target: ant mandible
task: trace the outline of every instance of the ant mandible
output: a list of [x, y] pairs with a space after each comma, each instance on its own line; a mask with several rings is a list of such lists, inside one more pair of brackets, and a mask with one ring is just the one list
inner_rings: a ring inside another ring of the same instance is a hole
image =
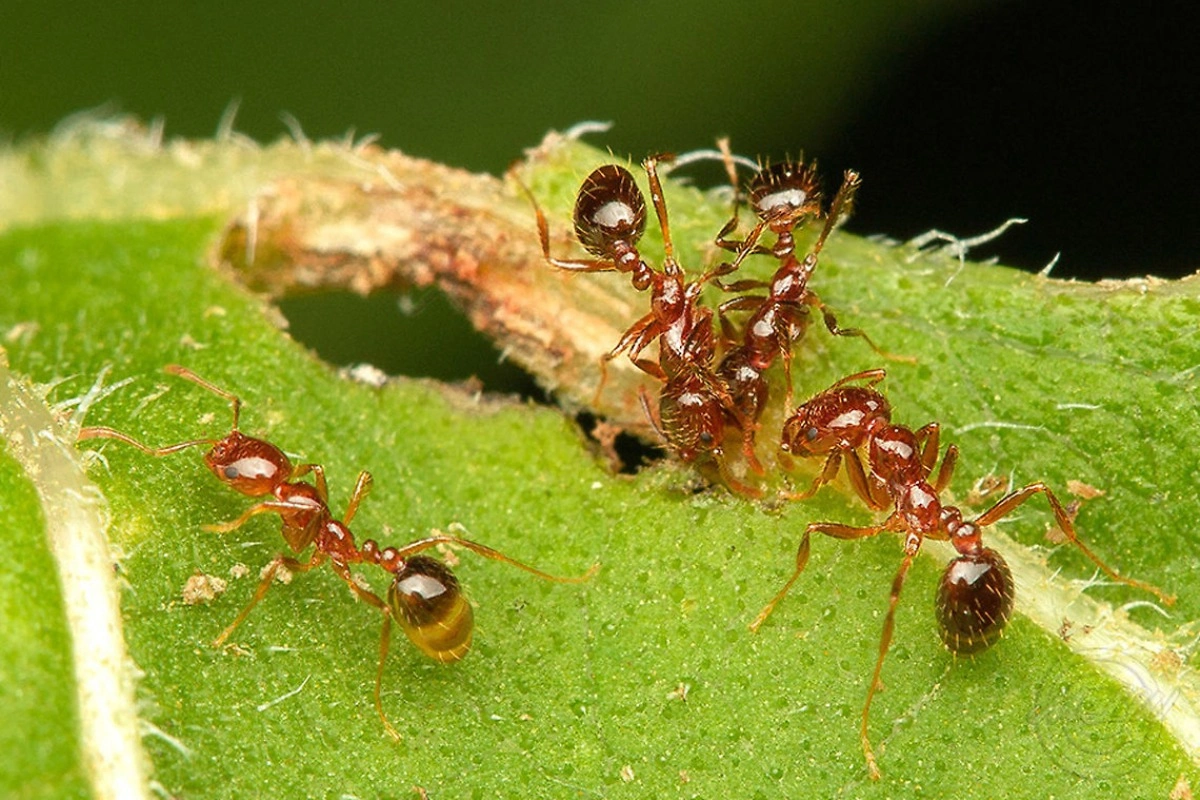
[[[973, 520], [964, 520], [959, 508], [941, 503], [940, 496], [951, 480], [958, 454], [957, 447], [949, 446], [936, 473], [932, 474], [939, 455], [940, 428], [934, 422], [915, 431], [892, 423], [890, 404], [874, 387], [885, 377], [885, 370], [876, 369], [847, 376], [800, 406], [784, 425], [781, 449], [801, 457], [825, 457], [824, 466], [808, 491], [796, 496], [807, 497], [835, 478], [843, 461], [854, 491], [872, 510], [894, 509], [881, 524], [858, 527], [829, 522], [809, 523], [797, 551], [795, 572], [749, 627], [756, 632], [803, 572], [809, 559], [811, 534], [818, 533], [844, 540], [864, 539], [888, 530], [904, 535], [904, 554], [892, 585], [877, 658], [862, 713], [860, 738], [871, 779], [880, 777], [868, 730], [870, 706], [880, 684], [881, 669], [893, 638], [895, 611], [908, 571], [925, 538], [950, 541], [959, 555], [947, 565], [939, 584], [936, 610], [942, 642], [954, 653], [971, 654], [986, 649], [999, 638], [1011, 615], [1015, 591], [1011, 573], [1001, 554], [982, 545], [982, 529], [999, 522], [1035, 495], [1044, 494], [1065, 537], [1112, 580], [1153, 594], [1169, 606], [1175, 599], [1153, 585], [1119, 575], [1078, 538], [1073, 520], [1051, 489], [1042, 482], [1031, 483], [1006, 495]], [[867, 454], [865, 467], [859, 452], [865, 449]]]
[[[651, 309], [622, 335], [616, 346], [602, 357], [597, 398], [606, 382], [607, 363], [625, 352], [637, 367], [665, 384], [660, 395], [658, 415], [653, 413], [644, 389], [640, 389], [641, 402], [652, 425], [686, 463], [703, 455], [713, 458], [725, 484], [741, 493], [756, 497], [760, 492], [735, 478], [728, 470], [723, 451], [725, 420], [732, 417], [747, 430], [728, 390], [712, 368], [715, 352], [711, 310], [699, 307], [697, 302], [705, 284], [737, 267], [726, 263], [688, 283], [675, 254], [657, 165], [672, 158], [662, 154], [643, 161], [664, 243], [663, 270], [655, 270], [641, 257], [636, 245], [645, 231], [645, 199], [629, 171], [618, 165], [604, 165], [587, 176], [579, 191], [574, 212], [575, 231], [580, 242], [596, 259], [559, 259], [550, 254], [548, 223], [535, 201], [540, 241], [546, 262], [559, 268], [577, 272], [627, 271], [636, 290], [651, 290]], [[752, 470], [763, 471], [748, 439], [743, 449]], [[655, 340], [659, 341], [659, 361], [642, 358], [641, 353]]]
[[[284, 539], [296, 555], [314, 545], [312, 556], [305, 562], [279, 553], [264, 570], [252, 599], [211, 644], [219, 648], [265, 596], [280, 568], [305, 573], [328, 560], [335, 572], [360, 599], [382, 612], [383, 622], [374, 697], [377, 712], [387, 732], [398, 741], [401, 737], [384, 712], [382, 704], [382, 676], [390, 645], [391, 619], [395, 617], [406, 635], [423, 654], [445, 664], [458, 661], [468, 653], [473, 638], [473, 612], [449, 566], [419, 553], [442, 544], [455, 544], [490, 559], [514, 566], [547, 581], [578, 584], [591, 578], [598, 564], [581, 577], [552, 576], [484, 545], [453, 535], [439, 533], [400, 547], [383, 547], [370, 538], [357, 548], [349, 525], [374, 481], [367, 471], [360, 472], [342, 520], [335, 519], [329, 509], [325, 475], [322, 466], [308, 463], [294, 466], [281, 449], [264, 440], [247, 436], [239, 431], [241, 399], [180, 366], [171, 364], [164, 369], [230, 401], [233, 419], [230, 432], [220, 439], [198, 439], [158, 448], [150, 447], [117, 430], [101, 426], [81, 428], [77, 441], [102, 438], [119, 440], [157, 458], [195, 446], [210, 446], [204, 462], [218, 479], [240, 493], [252, 497], [274, 497], [254, 505], [230, 522], [203, 526], [206, 530], [229, 533], [261, 513], [279, 513]], [[373, 563], [393, 575], [385, 601], [355, 581], [349, 566], [356, 563]], [[295, 480], [310, 473], [315, 475], [316, 485]]]

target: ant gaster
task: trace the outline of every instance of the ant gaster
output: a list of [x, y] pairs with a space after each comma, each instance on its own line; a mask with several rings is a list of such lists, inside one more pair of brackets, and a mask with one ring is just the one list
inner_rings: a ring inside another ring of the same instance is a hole
[[[653, 426], [685, 463], [703, 456], [713, 459], [725, 484], [736, 491], [756, 497], [760, 492], [732, 476], [724, 459], [725, 419], [741, 420], [729, 391], [712, 369], [715, 352], [711, 311], [697, 304], [705, 284], [735, 268], [727, 263], [689, 283], [675, 256], [657, 164], [671, 157], [654, 155], [643, 162], [649, 181], [651, 197], [662, 233], [665, 254], [661, 272], [641, 258], [637, 245], [645, 229], [645, 199], [629, 171], [618, 165], [604, 165], [587, 176], [579, 191], [574, 212], [575, 231], [580, 242], [596, 259], [560, 259], [550, 255], [548, 223], [535, 202], [540, 241], [546, 261], [557, 268], [580, 272], [616, 271], [629, 273], [635, 289], [651, 291], [651, 309], [622, 335], [615, 347], [602, 357], [598, 397], [605, 382], [607, 363], [624, 352], [639, 369], [665, 383], [660, 395], [658, 415], [654, 414], [642, 388], [641, 401]], [[743, 450], [752, 469], [762, 472], [748, 439]], [[640, 357], [643, 351], [658, 339], [659, 361]]]
[[[1163, 603], [1172, 604], [1175, 599], [1148, 583], [1120, 576], [1079, 539], [1070, 515], [1052, 491], [1042, 482], [1032, 483], [1005, 496], [973, 520], [964, 520], [959, 508], [941, 503], [940, 494], [948, 487], [957, 459], [957, 447], [948, 447], [935, 476], [933, 470], [939, 455], [939, 425], [934, 422], [915, 431], [892, 423], [889, 403], [874, 387], [886, 374], [881, 368], [846, 377], [800, 406], [784, 425], [781, 448], [800, 457], [825, 457], [824, 466], [808, 491], [797, 496], [806, 498], [835, 478], [843, 461], [854, 491], [872, 510], [893, 509], [881, 524], [858, 527], [829, 522], [809, 523], [798, 547], [795, 572], [749, 627], [756, 632], [801, 575], [809, 559], [811, 534], [818, 533], [845, 540], [864, 539], [888, 530], [904, 535], [904, 554], [892, 585], [877, 658], [862, 713], [861, 742], [871, 778], [878, 779], [879, 771], [868, 733], [869, 709], [880, 684], [881, 670], [893, 636], [895, 611], [907, 573], [925, 538], [951, 541], [959, 555], [944, 570], [937, 594], [937, 615], [942, 642], [953, 652], [968, 654], [984, 650], [998, 639], [1012, 612], [1014, 589], [1011, 573], [1001, 554], [982, 545], [982, 529], [999, 522], [1036, 494], [1044, 494], [1065, 537], [1112, 580], [1155, 594]], [[865, 466], [860, 452], [867, 453]]]
[[[484, 545], [441, 532], [399, 547], [382, 547], [370, 538], [359, 548], [348, 525], [374, 482], [369, 472], [361, 471], [342, 520], [335, 519], [329, 509], [325, 475], [322, 466], [308, 463], [294, 466], [284, 452], [269, 442], [242, 434], [239, 429], [240, 399], [185, 368], [171, 364], [164, 369], [230, 401], [233, 419], [230, 432], [220, 439], [199, 439], [159, 448], [150, 447], [115, 429], [100, 426], [81, 428], [77, 440], [111, 438], [133, 446], [149, 455], [160, 457], [196, 446], [210, 446], [203, 460], [220, 482], [249, 497], [273, 497], [254, 505], [230, 522], [204, 526], [207, 531], [228, 532], [239, 528], [258, 513], [279, 513], [284, 540], [297, 556], [311, 545], [315, 548], [308, 561], [278, 554], [263, 571], [253, 598], [212, 643], [221, 646], [267, 593], [279, 569], [305, 573], [328, 560], [335, 572], [360, 599], [382, 612], [383, 622], [374, 697], [376, 710], [387, 732], [398, 741], [401, 737], [384, 713], [381, 699], [383, 670], [389, 650], [392, 617], [396, 619], [408, 638], [426, 655], [442, 663], [456, 662], [469, 652], [473, 634], [473, 612], [449, 566], [419, 553], [443, 544], [456, 544], [487, 558], [514, 566], [545, 580], [562, 583], [576, 583], [588, 580], [597, 570], [598, 564], [582, 577], [560, 577], [545, 573]], [[348, 566], [357, 563], [373, 563], [393, 575], [386, 601], [356, 582]], [[315, 485], [295, 479], [310, 473], [315, 474]]]

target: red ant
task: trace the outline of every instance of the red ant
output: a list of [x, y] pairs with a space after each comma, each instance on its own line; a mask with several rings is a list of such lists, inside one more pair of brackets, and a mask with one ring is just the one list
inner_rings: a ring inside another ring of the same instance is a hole
[[[601, 360], [601, 378], [596, 392], [598, 397], [606, 381], [606, 364], [624, 352], [638, 368], [664, 383], [659, 402], [659, 413], [654, 415], [644, 389], [640, 390], [642, 404], [652, 425], [686, 463], [704, 455], [713, 458], [724, 482], [735, 491], [755, 497], [761, 493], [731, 476], [724, 459], [723, 444], [726, 418], [743, 422], [728, 389], [712, 369], [715, 352], [711, 310], [698, 306], [698, 299], [706, 283], [736, 268], [726, 263], [689, 283], [675, 256], [657, 164], [671, 156], [653, 156], [642, 162], [649, 179], [651, 197], [662, 233], [665, 254], [661, 272], [642, 259], [636, 245], [645, 231], [645, 200], [632, 175], [620, 165], [605, 165], [593, 171], [581, 184], [574, 211], [574, 223], [578, 240], [597, 259], [559, 259], [550, 255], [548, 223], [534, 201], [544, 259], [553, 266], [576, 272], [627, 271], [636, 290], [651, 290], [651, 311], [635, 322]], [[641, 358], [641, 354], [656, 338], [660, 344], [659, 361]], [[744, 451], [752, 469], [762, 471], [748, 439]]]
[[[835, 478], [843, 460], [854, 492], [873, 510], [894, 509], [881, 524], [859, 527], [825, 521], [808, 524], [797, 551], [795, 571], [775, 597], [767, 604], [749, 627], [756, 632], [803, 572], [809, 558], [811, 534], [818, 533], [845, 540], [864, 539], [888, 530], [904, 534], [904, 554], [892, 585], [878, 655], [862, 714], [861, 741], [871, 779], [878, 779], [880, 775], [868, 734], [869, 709], [880, 684], [881, 669], [893, 636], [895, 610], [907, 573], [925, 538], [950, 541], [960, 555], [945, 568], [937, 593], [937, 615], [942, 642], [954, 653], [972, 654], [988, 648], [999, 638], [1011, 615], [1015, 590], [1011, 574], [1001, 554], [982, 545], [982, 529], [1005, 518], [1034, 495], [1044, 494], [1065, 537], [1112, 580], [1154, 594], [1168, 606], [1175, 599], [1150, 584], [1121, 576], [1096, 556], [1079, 538], [1070, 515], [1052, 491], [1042, 482], [1032, 483], [1005, 496], [973, 520], [965, 521], [959, 508], [941, 503], [940, 496], [949, 484], [957, 459], [957, 447], [949, 446], [935, 475], [930, 479], [939, 454], [939, 425], [933, 422], [915, 431], [892, 423], [889, 402], [873, 387], [885, 377], [885, 370], [876, 369], [848, 376], [800, 406], [784, 425], [781, 449], [803, 457], [825, 456], [824, 466], [808, 491], [797, 497], [808, 497]], [[866, 449], [866, 466], [859, 453]], [[849, 385], [864, 380], [865, 386]]]
[[[374, 481], [366, 470], [360, 473], [342, 521], [330, 513], [324, 469], [318, 464], [294, 465], [277, 446], [239, 431], [240, 399], [183, 367], [171, 364], [164, 369], [230, 401], [233, 419], [231, 431], [221, 439], [199, 439], [159, 448], [150, 447], [121, 432], [107, 427], [86, 427], [79, 430], [78, 441], [99, 438], [117, 439], [157, 458], [195, 446], [211, 446], [203, 460], [216, 477], [232, 489], [251, 497], [274, 497], [254, 505], [230, 522], [204, 526], [207, 531], [226, 532], [239, 528], [253, 516], [264, 513], [280, 514], [283, 537], [295, 555], [313, 545], [315, 550], [307, 561], [278, 554], [264, 570], [253, 598], [211, 644], [219, 648], [264, 597], [280, 567], [293, 572], [307, 572], [328, 560], [335, 572], [360, 599], [383, 612], [383, 625], [374, 697], [377, 712], [387, 732], [398, 741], [401, 737], [384, 714], [381, 697], [383, 669], [390, 646], [391, 621], [394, 616], [409, 639], [426, 655], [445, 664], [458, 661], [469, 651], [473, 634], [473, 612], [449, 566], [419, 553], [441, 544], [457, 544], [487, 558], [506, 563], [553, 582], [574, 583], [589, 580], [598, 566], [579, 578], [552, 576], [481, 544], [447, 534], [436, 534], [403, 546], [381, 548], [377, 542], [368, 538], [359, 549], [348, 526]], [[386, 602], [373, 592], [358, 585], [350, 571], [349, 564], [374, 563], [393, 575]], [[315, 485], [295, 480], [311, 472], [315, 475]]]
[[[724, 291], [736, 292], [766, 288], [767, 295], [746, 295], [723, 302], [718, 308], [723, 334], [732, 343], [740, 341], [728, 318], [732, 311], [750, 311], [740, 342], [727, 351], [717, 371], [730, 390], [743, 416], [754, 424], [760, 418], [769, 392], [764, 373], [779, 355], [783, 360], [788, 409], [793, 403], [791, 365], [793, 343], [803, 337], [809, 323], [810, 309], [819, 310], [830, 333], [837, 336], [855, 336], [863, 339], [878, 353], [889, 358], [896, 358], [880, 350], [861, 329], [840, 327], [833, 312], [807, 287], [829, 234], [851, 209], [862, 179], [856, 172], [847, 170], [827, 213], [822, 214], [822, 199], [814, 164], [788, 161], [762, 167], [748, 183], [749, 202], [760, 221], [743, 241], [727, 239], [738, 223], [738, 211], [718, 234], [715, 244], [738, 255], [728, 271], [734, 271], [749, 254], [767, 254], [781, 262], [771, 281], [743, 280], [728, 284], [717, 282]], [[802, 260], [796, 259], [794, 230], [808, 221], [824, 217], [824, 225], [811, 251]], [[736, 170], [726, 142], [722, 142], [727, 169], [736, 188]], [[758, 243], [766, 229], [777, 235], [774, 246], [769, 248]]]

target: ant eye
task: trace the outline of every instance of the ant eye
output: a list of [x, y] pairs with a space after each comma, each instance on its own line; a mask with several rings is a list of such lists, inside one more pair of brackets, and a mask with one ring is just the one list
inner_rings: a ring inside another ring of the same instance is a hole
[[809, 427], [805, 432], [805, 438], [810, 442], [815, 441], [819, 435], [819, 430], [815, 427]]
[[231, 480], [235, 480], [240, 476], [240, 472], [236, 465], [226, 465], [223, 470], [225, 478]]

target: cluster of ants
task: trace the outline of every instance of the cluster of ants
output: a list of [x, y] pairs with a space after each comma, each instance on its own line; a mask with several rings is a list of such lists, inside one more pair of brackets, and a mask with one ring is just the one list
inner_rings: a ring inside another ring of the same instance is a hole
[[[652, 426], [682, 461], [712, 466], [729, 490], [757, 499], [763, 491], [733, 474], [726, 459], [726, 438], [737, 436], [747, 469], [761, 476], [767, 472], [756, 454], [756, 439], [772, 390], [767, 375], [777, 360], [782, 362], [786, 409], [793, 409], [792, 353], [817, 311], [832, 335], [861, 337], [880, 355], [891, 358], [858, 329], [840, 327], [834, 315], [808, 286], [827, 238], [851, 209], [861, 179], [850, 170], [826, 209], [813, 165], [793, 160], [759, 168], [746, 187], [757, 223], [742, 240], [731, 238], [740, 223], [735, 161], [726, 146], [722, 153], [735, 193], [733, 216], [718, 233], [714, 244], [734, 256], [690, 282], [676, 259], [658, 167], [671, 157], [654, 156], [643, 162], [665, 250], [661, 269], [648, 264], [637, 248], [646, 226], [646, 201], [631, 172], [616, 164], [601, 166], [584, 179], [574, 209], [574, 232], [591, 259], [552, 257], [548, 222], [534, 202], [542, 253], [549, 264], [569, 272], [627, 272], [636, 290], [650, 290], [650, 311], [631, 325], [601, 361], [600, 395], [608, 362], [625, 353], [638, 368], [662, 383], [656, 408], [644, 386], [639, 388], [640, 401]], [[1003, 519], [1036, 494], [1044, 494], [1065, 537], [1112, 580], [1152, 593], [1168, 605], [1175, 599], [1154, 586], [1119, 575], [1078, 539], [1072, 516], [1044, 482], [1013, 490], [973, 520], [942, 500], [959, 457], [953, 444], [942, 453], [938, 422], [914, 430], [892, 422], [890, 403], [875, 387], [886, 377], [882, 368], [847, 376], [794, 408], [784, 423], [778, 448], [792, 457], [825, 459], [809, 489], [784, 496], [792, 500], [806, 500], [844, 471], [855, 494], [873, 511], [890, 511], [881, 523], [863, 526], [814, 521], [802, 533], [793, 574], [749, 626], [757, 632], [808, 565], [812, 533], [853, 541], [892, 531], [903, 537], [903, 557], [893, 581], [877, 657], [862, 712], [860, 738], [870, 777], [880, 777], [869, 735], [869, 712], [893, 636], [895, 611], [907, 574], [925, 539], [950, 541], [958, 554], [943, 571], [935, 603], [942, 642], [955, 654], [972, 654], [994, 645], [1012, 615], [1014, 592], [1013, 576], [1000, 554], [982, 544], [982, 529]], [[239, 431], [240, 398], [173, 364], [165, 370], [230, 401], [233, 422], [227, 435], [154, 448], [110, 427], [82, 427], [78, 440], [114, 439], [157, 458], [197, 446], [209, 447], [203, 461], [218, 480], [244, 496], [261, 499], [232, 521], [205, 527], [217, 533], [235, 530], [259, 514], [278, 514], [284, 541], [296, 557], [313, 547], [307, 561], [280, 553], [265, 568], [252, 599], [212, 643], [221, 647], [264, 597], [280, 569], [303, 573], [327, 562], [358, 597], [383, 614], [374, 696], [377, 713], [390, 736], [401, 738], [384, 713], [381, 692], [393, 618], [421, 652], [444, 664], [464, 658], [473, 640], [473, 612], [449, 566], [422, 553], [443, 544], [456, 545], [552, 582], [585, 582], [597, 568], [580, 577], [552, 576], [491, 548], [441, 532], [398, 547], [382, 547], [371, 538], [358, 545], [349, 527], [373, 480], [361, 471], [344, 514], [338, 520], [329, 507], [324, 467], [314, 463], [294, 464], [278, 446]], [[385, 600], [355, 580], [351, 564], [375, 564], [392, 576]], [[756, 255], [779, 263], [771, 280], [720, 281]], [[810, 250], [800, 257], [794, 232], [813, 222], [822, 226]], [[712, 309], [701, 304], [702, 292], [710, 284], [737, 295]], [[657, 341], [657, 360], [643, 355]], [[734, 314], [749, 314], [739, 328]]]
[[[474, 626], [472, 609], [451, 569], [442, 561], [419, 554], [440, 545], [457, 545], [487, 558], [509, 564], [543, 579], [561, 583], [579, 583], [589, 579], [597, 567], [580, 577], [559, 577], [548, 574], [486, 546], [451, 534], [437, 533], [399, 547], [382, 547], [372, 538], [357, 546], [349, 526], [373, 482], [369, 472], [360, 472], [343, 517], [339, 521], [330, 509], [324, 468], [317, 463], [294, 464], [281, 449], [266, 440], [250, 437], [239, 431], [240, 399], [183, 367], [169, 364], [164, 371], [185, 379], [231, 402], [233, 426], [221, 439], [199, 439], [157, 448], [146, 445], [127, 434], [105, 426], [80, 428], [77, 440], [115, 439], [159, 458], [194, 446], [208, 446], [204, 462], [219, 481], [244, 496], [263, 499], [230, 522], [204, 526], [206, 530], [223, 533], [237, 529], [257, 514], [277, 513], [281, 521], [281, 535], [296, 556], [312, 546], [314, 551], [306, 561], [279, 554], [262, 571], [260, 582], [251, 600], [211, 644], [221, 647], [267, 593], [281, 567], [293, 573], [306, 572], [328, 561], [334, 571], [360, 599], [382, 612], [383, 620], [374, 694], [376, 710], [387, 733], [398, 741], [401, 737], [384, 712], [382, 702], [382, 678], [389, 647], [393, 618], [419, 651], [437, 661], [448, 664], [462, 659], [471, 648]], [[362, 563], [377, 565], [392, 576], [385, 600], [357, 582], [349, 566]], [[299, 479], [312, 474], [313, 483]]]
[[[654, 155], [643, 162], [665, 250], [661, 270], [643, 260], [637, 247], [646, 227], [646, 202], [631, 172], [614, 163], [597, 168], [582, 183], [574, 209], [574, 231], [591, 259], [559, 258], [551, 255], [549, 225], [534, 202], [542, 251], [546, 262], [568, 272], [627, 272], [636, 290], [650, 290], [650, 312], [635, 322], [601, 360], [600, 395], [608, 362], [625, 353], [638, 368], [662, 383], [656, 410], [644, 387], [639, 387], [640, 401], [653, 428], [682, 461], [714, 466], [723, 484], [736, 493], [756, 498], [763, 492], [735, 476], [726, 461], [725, 438], [740, 433], [742, 454], [748, 469], [762, 476], [765, 471], [755, 452], [755, 438], [772, 389], [766, 375], [776, 361], [782, 361], [787, 410], [793, 408], [792, 351], [817, 311], [832, 335], [861, 337], [879, 354], [889, 358], [860, 329], [840, 327], [834, 315], [808, 286], [827, 238], [852, 207], [861, 177], [851, 170], [825, 209], [814, 165], [791, 160], [759, 168], [745, 188], [757, 222], [743, 240], [731, 239], [740, 222], [736, 162], [724, 144], [721, 151], [735, 195], [733, 216], [718, 233], [714, 244], [735, 256], [689, 281], [675, 256], [658, 167], [672, 157]], [[903, 558], [893, 580], [877, 658], [861, 716], [860, 741], [871, 779], [880, 775], [869, 735], [869, 713], [894, 631], [895, 609], [909, 569], [925, 538], [950, 541], [959, 555], [947, 565], [937, 589], [936, 612], [942, 642], [955, 654], [974, 654], [995, 644], [1012, 614], [1014, 582], [1003, 556], [982, 544], [982, 529], [1003, 519], [1036, 494], [1044, 494], [1064, 535], [1110, 579], [1152, 593], [1167, 605], [1175, 600], [1154, 586], [1118, 575], [1079, 539], [1071, 516], [1050, 488], [1040, 481], [1010, 492], [973, 520], [965, 520], [960, 509], [941, 501], [957, 462], [958, 448], [948, 445], [939, 465], [940, 429], [936, 421], [916, 430], [892, 422], [889, 402], [875, 387], [886, 377], [882, 368], [847, 376], [793, 409], [782, 428], [778, 449], [792, 456], [825, 460], [808, 490], [785, 496], [796, 501], [807, 498], [835, 479], [843, 467], [854, 492], [872, 511], [890, 511], [882, 522], [864, 527], [819, 521], [807, 525], [799, 544], [794, 572], [749, 627], [757, 632], [807, 567], [812, 533], [853, 541], [892, 531], [903, 537]], [[752, 256], [766, 256], [779, 264], [770, 281], [721, 282]], [[739, 294], [713, 310], [699, 303], [708, 284]], [[822, 224], [808, 253], [799, 255], [794, 232], [811, 223]], [[658, 342], [657, 362], [643, 355], [654, 341]], [[739, 330], [731, 315], [749, 313]], [[761, 243], [767, 232], [775, 235], [772, 246]]]

